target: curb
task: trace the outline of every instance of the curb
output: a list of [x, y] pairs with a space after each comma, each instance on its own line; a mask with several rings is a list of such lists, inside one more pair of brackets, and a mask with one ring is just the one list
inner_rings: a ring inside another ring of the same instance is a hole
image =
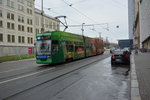
[[20, 62], [25, 61], [34, 61], [36, 59], [34, 58], [30, 58], [28, 59], [23, 59], [11, 61], [0, 62], [1, 63], [12, 63], [19, 62], [22, 61]]
[[141, 97], [139, 91], [139, 86], [136, 73], [135, 64], [135, 60], [134, 62], [135, 58], [134, 60], [134, 54], [132, 51], [131, 60], [131, 100], [141, 100]]

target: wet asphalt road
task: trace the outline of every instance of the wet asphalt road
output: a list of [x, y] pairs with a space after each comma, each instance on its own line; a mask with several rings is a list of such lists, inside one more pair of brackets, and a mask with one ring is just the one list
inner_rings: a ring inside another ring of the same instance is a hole
[[[130, 100], [130, 82], [129, 67], [128, 65], [124, 65], [118, 64], [114, 66], [111, 66], [110, 62], [110, 58], [108, 53], [105, 53], [105, 54], [98, 56], [88, 58], [72, 62], [59, 65], [47, 66], [49, 65], [38, 65], [33, 62], [35, 61], [23, 62], [18, 62], [10, 64], [9, 62], [7, 66], [7, 64], [1, 63], [0, 66], [5, 65], [5, 67], [0, 67], [0, 99], [11, 100]], [[11, 69], [10, 65], [13, 65], [12, 69]], [[23, 65], [20, 67], [18, 66]]]

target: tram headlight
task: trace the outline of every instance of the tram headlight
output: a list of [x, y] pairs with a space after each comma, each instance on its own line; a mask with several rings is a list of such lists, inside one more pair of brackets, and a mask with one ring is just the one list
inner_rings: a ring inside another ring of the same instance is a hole
[[47, 58], [50, 58], [52, 56], [47, 56]]

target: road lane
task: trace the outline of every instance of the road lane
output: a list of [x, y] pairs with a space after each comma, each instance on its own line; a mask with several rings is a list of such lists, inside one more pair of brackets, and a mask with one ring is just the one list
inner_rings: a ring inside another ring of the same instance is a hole
[[[86, 100], [130, 100], [130, 79], [129, 70], [129, 66], [119, 64], [112, 67], [110, 63], [110, 58], [108, 58], [102, 61], [98, 62], [97, 62], [91, 65], [87, 69], [77, 72], [77, 75], [81, 76], [79, 75], [85, 76], [77, 82], [71, 86], [62, 91], [58, 94], [52, 97], [53, 96], [46, 96], [48, 97], [43, 96], [43, 99], [46, 100]], [[31, 100], [34, 95], [31, 96], [29, 100]], [[46, 92], [42, 92], [40, 93], [44, 93]], [[49, 91], [51, 91], [50, 88]], [[41, 99], [36, 99], [39, 100]]]
[[[20, 93], [11, 97], [7, 98], [7, 100], [61, 100], [101, 100], [130, 100], [130, 89], [129, 66], [125, 65], [118, 64], [118, 65], [112, 67], [110, 63], [110, 56], [109, 58], [95, 62], [86, 66], [86, 67], [79, 69], [60, 77], [53, 80], [40, 85], [39, 86]], [[45, 76], [49, 76], [48, 74]]]
[[[2, 81], [7, 80], [11, 78], [15, 78], [19, 76], [22, 76], [26, 74], [35, 73], [33, 72], [44, 70], [50, 67], [55, 67], [52, 65], [36, 64], [35, 59], [35, 58], [33, 59], [29, 59], [16, 61], [12, 61], [8, 62], [0, 63], [0, 81]], [[70, 64], [75, 64], [72, 62], [70, 63], [66, 63], [65, 66], [69, 65]], [[105, 55], [108, 55], [109, 53], [107, 51], [103, 54]], [[89, 59], [87, 57], [86, 59], [82, 59], [82, 61], [85, 60]], [[61, 66], [62, 68], [62, 65], [58, 65], [56, 66]]]
[[83, 66], [85, 66], [90, 63], [93, 62], [98, 61], [96, 60], [101, 60], [109, 56], [107, 53], [106, 55], [102, 55], [88, 58], [81, 60], [75, 61], [70, 63], [69, 62], [67, 66], [62, 65], [58, 65], [57, 68], [51, 71], [49, 71], [37, 74], [30, 77], [25, 77], [21, 79], [19, 79], [15, 81], [11, 81], [7, 83], [0, 85], [0, 97], [4, 99], [5, 98], [9, 97], [14, 96], [21, 93], [22, 92], [26, 91], [39, 86], [49, 82], [60, 77], [72, 72], [73, 71], [74, 71]]
[[0, 82], [0, 85], [5, 83], [13, 81], [24, 78], [33, 76], [34, 75], [45, 72], [51, 70], [55, 69], [55, 67], [51, 68], [50, 68], [43, 70], [39, 71], [28, 74], [20, 76], [13, 78], [3, 81]]

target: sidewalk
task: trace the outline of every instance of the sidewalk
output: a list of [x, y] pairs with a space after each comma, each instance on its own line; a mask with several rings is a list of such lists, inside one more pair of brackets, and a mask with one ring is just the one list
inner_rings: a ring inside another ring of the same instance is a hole
[[150, 53], [142, 53], [140, 51], [138, 55], [136, 55], [132, 54], [133, 60], [133, 62], [131, 59], [131, 100], [150, 100]]

